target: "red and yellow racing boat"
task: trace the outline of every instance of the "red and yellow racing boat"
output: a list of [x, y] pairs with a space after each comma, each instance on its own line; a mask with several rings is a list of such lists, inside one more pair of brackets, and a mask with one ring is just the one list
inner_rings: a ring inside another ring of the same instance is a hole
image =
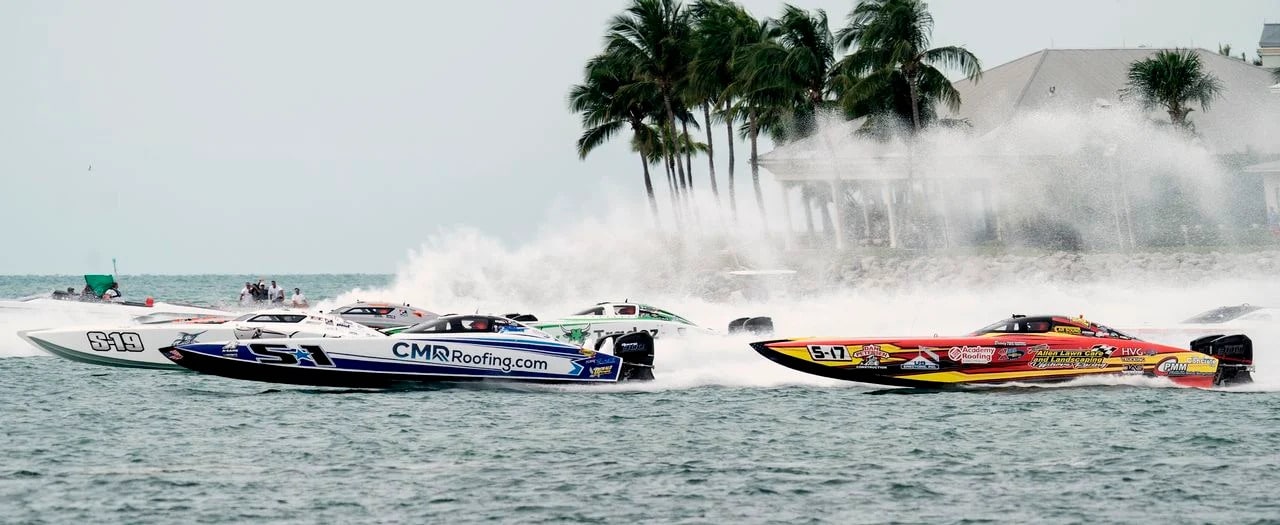
[[1203, 388], [1251, 381], [1252, 343], [1245, 335], [1210, 335], [1196, 339], [1185, 349], [1147, 342], [1080, 317], [1015, 315], [962, 337], [848, 339], [844, 338], [811, 338], [762, 341], [750, 345], [761, 355], [785, 367], [820, 376], [873, 384], [925, 388], [942, 388], [964, 384], [1057, 381], [1106, 375], [1122, 375], [1164, 377], [1178, 385]]

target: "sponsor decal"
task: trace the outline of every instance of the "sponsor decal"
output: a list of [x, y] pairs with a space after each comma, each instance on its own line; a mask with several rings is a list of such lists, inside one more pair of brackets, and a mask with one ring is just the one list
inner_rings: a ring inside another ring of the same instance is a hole
[[853, 357], [859, 358], [860, 362], [856, 366], [856, 368], [865, 369], [882, 369], [887, 368], [881, 364], [881, 359], [888, 358], [889, 354], [881, 349], [880, 345], [870, 344], [864, 346], [858, 351], [853, 354]]
[[1075, 350], [1037, 350], [1028, 364], [1034, 368], [1046, 369], [1065, 368], [1083, 369], [1090, 368], [1105, 368], [1107, 355], [1105, 351], [1093, 348], [1087, 350], [1083, 349]]
[[[939, 365], [936, 361], [937, 355], [927, 349], [921, 348], [918, 352], [916, 357], [901, 364], [899, 369], [906, 370], [939, 370]], [[927, 356], [931, 356], [935, 359], [932, 360]]]
[[986, 364], [991, 363], [996, 351], [995, 347], [969, 346], [957, 346], [950, 348], [947, 354], [948, 358], [952, 361], [959, 362], [965, 364]]
[[610, 374], [613, 369], [613, 365], [604, 366], [594, 367], [590, 368], [590, 377], [595, 378], [606, 376]]
[[[607, 329], [599, 328], [592, 331], [591, 324], [577, 325], [557, 325], [557, 327], [562, 334], [556, 338], [562, 341], [577, 344], [582, 344], [589, 339], [594, 339], [598, 340], [608, 336], [617, 335], [623, 335], [638, 332], [647, 332], [656, 339], [659, 335], [660, 330], [656, 328], [648, 329], [644, 329], [634, 326], [629, 329]], [[543, 325], [548, 328], [551, 325]]]
[[562, 337], [560, 339], [571, 343], [580, 344], [584, 343], [590, 332], [590, 324], [572, 327], [560, 326], [559, 328], [562, 333]]
[[1026, 343], [1021, 341], [995, 341], [993, 344], [996, 346], [1015, 346], [1017, 347], [1026, 346]]
[[1022, 358], [1027, 352], [1021, 348], [1000, 348], [996, 356], [998, 360], [1003, 361], [1016, 360]]
[[1115, 355], [1123, 357], [1126, 356], [1153, 356], [1158, 353], [1156, 350], [1152, 349], [1133, 347], [1119, 348]]
[[171, 346], [179, 346], [192, 343], [197, 341], [198, 337], [207, 331], [194, 332], [196, 333], [179, 332], [179, 337], [172, 342]]
[[1193, 376], [1213, 375], [1216, 370], [1216, 361], [1212, 358], [1201, 358], [1195, 357], [1189, 358], [1185, 361], [1180, 361], [1175, 357], [1170, 357], [1159, 362], [1156, 366], [1154, 370], [1155, 375], [1172, 377]]
[[1144, 369], [1143, 365], [1135, 365], [1129, 364], [1124, 366], [1122, 373], [1126, 375], [1139, 375], [1144, 373]]
[[808, 350], [811, 360], [816, 361], [825, 361], [848, 362], [852, 362], [852, 357], [849, 353], [846, 346], [842, 345], [808, 345]]
[[1059, 326], [1054, 326], [1053, 331], [1059, 333], [1070, 335], [1081, 335], [1082, 331], [1080, 327], [1057, 325]]
[[889, 357], [889, 354], [881, 349], [879, 345], [872, 344], [868, 345], [865, 345], [858, 351], [853, 354], [854, 357], [863, 358], [870, 357], [885, 358]]
[[1127, 356], [1120, 358], [1122, 362], [1127, 363], [1143, 363], [1146, 361], [1146, 357]]
[[181, 353], [175, 349], [171, 349], [168, 353], [168, 357], [173, 360], [178, 360], [182, 359]]
[[472, 365], [509, 372], [513, 370], [542, 372], [549, 371], [549, 361], [538, 359], [531, 359], [506, 355], [497, 355], [488, 351], [481, 353], [455, 348], [451, 349], [443, 345], [405, 342], [397, 342], [391, 346], [391, 353], [398, 358], [458, 365]]

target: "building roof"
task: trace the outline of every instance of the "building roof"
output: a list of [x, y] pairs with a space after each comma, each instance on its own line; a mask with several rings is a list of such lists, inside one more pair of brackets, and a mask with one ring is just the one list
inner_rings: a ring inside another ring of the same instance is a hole
[[1270, 24], [1264, 24], [1263, 32], [1260, 38], [1259, 47], [1262, 48], [1280, 48], [1280, 23], [1274, 23]]
[[[1081, 111], [1122, 104], [1118, 93], [1125, 85], [1130, 64], [1155, 54], [1156, 49], [1123, 48], [1119, 49], [1044, 49], [984, 71], [978, 83], [965, 79], [952, 83], [961, 96], [962, 104], [957, 113], [942, 109], [942, 117], [967, 119], [972, 125], [972, 132], [981, 142], [998, 143], [1005, 126], [1016, 117], [1054, 109]], [[1196, 49], [1206, 70], [1221, 81], [1224, 95], [1205, 112], [1197, 104], [1188, 118], [1194, 125], [1203, 146], [1215, 154], [1253, 153], [1258, 154], [1280, 154], [1280, 121], [1258, 115], [1280, 115], [1280, 98], [1268, 90], [1274, 82], [1270, 70], [1202, 49]], [[876, 163], [891, 162], [887, 155], [870, 152], [849, 136], [855, 122], [829, 128], [823, 133], [781, 146], [761, 156], [761, 164], [783, 180], [795, 180], [831, 177], [818, 174], [803, 174], [806, 164], [818, 163], [836, 151], [866, 165], [868, 155], [877, 156]], [[1156, 122], [1169, 123], [1169, 116], [1163, 109], [1153, 109], [1146, 116]], [[1052, 155], [1056, 146], [1046, 143], [1038, 151], [1021, 153]], [[824, 163], [848, 163], [843, 159], [829, 159]]]
[[[953, 83], [961, 96], [962, 106], [955, 116], [968, 118], [978, 134], [986, 134], [1022, 112], [1066, 106], [1081, 108], [1122, 103], [1118, 93], [1125, 85], [1130, 64], [1151, 56], [1157, 49], [1045, 49], [986, 71], [978, 83], [963, 79]], [[1242, 153], [1246, 151], [1280, 153], [1275, 135], [1258, 130], [1242, 130], [1242, 125], [1260, 120], [1258, 114], [1280, 114], [1280, 101], [1267, 90], [1273, 81], [1269, 70], [1203, 49], [1196, 49], [1207, 72], [1217, 77], [1222, 82], [1223, 94], [1206, 112], [1194, 104], [1189, 119], [1208, 148], [1216, 154]], [[1155, 109], [1148, 114], [1156, 122], [1169, 122], [1166, 111]]]

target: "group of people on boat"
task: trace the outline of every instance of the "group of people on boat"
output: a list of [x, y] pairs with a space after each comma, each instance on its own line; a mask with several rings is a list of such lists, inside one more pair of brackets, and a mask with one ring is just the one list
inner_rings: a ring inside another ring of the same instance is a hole
[[[257, 283], [246, 282], [239, 295], [239, 300], [242, 305], [257, 303], [270, 303], [274, 305], [284, 306], [286, 302], [286, 290], [278, 285], [275, 280], [271, 280], [269, 285], [265, 284], [264, 280], [260, 278]], [[288, 302], [288, 306], [302, 308], [310, 306], [299, 288], [294, 287], [293, 293]]]

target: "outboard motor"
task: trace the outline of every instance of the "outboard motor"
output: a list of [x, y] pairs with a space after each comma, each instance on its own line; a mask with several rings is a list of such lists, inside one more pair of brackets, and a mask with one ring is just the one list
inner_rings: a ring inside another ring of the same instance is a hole
[[1253, 352], [1251, 339], [1242, 333], [1234, 335], [1210, 335], [1199, 338], [1191, 342], [1190, 349], [1216, 358], [1220, 361], [1214, 380], [1215, 385], [1226, 385], [1252, 382], [1251, 373], [1253, 366]]
[[618, 380], [653, 380], [654, 342], [653, 336], [649, 332], [640, 331], [618, 336], [602, 338], [594, 345], [598, 351], [606, 341], [612, 340], [613, 346], [613, 355], [622, 360], [622, 367]]
[[739, 318], [734, 320], [729, 323], [728, 334], [747, 333], [755, 335], [770, 335], [775, 331], [771, 317], [763, 317]]

